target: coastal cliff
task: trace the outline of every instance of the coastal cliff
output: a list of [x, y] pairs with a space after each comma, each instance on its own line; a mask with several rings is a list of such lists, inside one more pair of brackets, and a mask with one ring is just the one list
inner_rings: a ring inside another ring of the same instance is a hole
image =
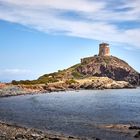
[[137, 85], [138, 81], [138, 72], [133, 69], [129, 64], [122, 60], [116, 57], [112, 56], [93, 56], [95, 57], [85, 58], [82, 62], [75, 70], [77, 72], [85, 76], [92, 76], [107, 77], [117, 81], [126, 81], [130, 83], [130, 84]]

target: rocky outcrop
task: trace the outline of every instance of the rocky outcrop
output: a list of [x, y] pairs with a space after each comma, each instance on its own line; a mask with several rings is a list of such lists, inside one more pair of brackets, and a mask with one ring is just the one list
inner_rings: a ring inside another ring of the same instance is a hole
[[136, 85], [138, 84], [139, 74], [138, 72], [134, 70], [131, 66], [124, 61], [116, 57], [112, 56], [93, 56], [95, 57], [85, 58], [83, 62], [82, 60], [81, 66], [80, 64], [76, 69], [76, 71], [84, 76], [88, 77], [92, 76], [107, 77], [108, 77], [114, 80], [119, 81], [126, 81], [134, 85]]
[[116, 81], [111, 79], [107, 77], [89, 77], [91, 78], [87, 78], [76, 80], [68, 80], [70, 81], [52, 83], [45, 86], [44, 84], [44, 89], [47, 91], [61, 91], [72, 90], [89, 89], [115, 89], [132, 88], [136, 88], [129, 83], [130, 82], [120, 81]]
[[91, 77], [85, 80], [79, 80], [80, 84], [80, 88], [87, 89], [115, 89], [130, 88], [134, 88], [134, 86], [133, 86], [127, 82], [123, 81], [116, 81], [111, 79], [107, 77], [99, 77], [101, 78], [97, 77], [93, 77], [91, 78]]
[[40, 77], [38, 77], [40, 78], [36, 81], [44, 83], [43, 82], [59, 81], [63, 81], [69, 79], [83, 79], [95, 76], [100, 77], [107, 77], [117, 81], [124, 81], [128, 82], [133, 85], [138, 85], [140, 80], [140, 74], [129, 65], [129, 64], [122, 60], [116, 57], [112, 56], [99, 56], [95, 55], [95, 56], [81, 59], [81, 63], [73, 66], [65, 70], [64, 70], [49, 74], [46, 74]]
[[0, 88], [0, 97], [4, 97], [13, 96], [22, 95], [39, 93], [46, 92], [43, 88], [43, 86], [41, 85], [15, 85], [7, 84], [9, 85], [5, 85], [5, 86]]

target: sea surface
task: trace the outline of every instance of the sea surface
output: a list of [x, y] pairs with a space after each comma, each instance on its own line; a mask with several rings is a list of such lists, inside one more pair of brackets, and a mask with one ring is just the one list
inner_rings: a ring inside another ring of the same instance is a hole
[[19, 96], [13, 97], [0, 98], [0, 120], [12, 123], [20, 124], [21, 125], [39, 129], [44, 130], [49, 130], [50, 132], [54, 132], [83, 137], [91, 138], [96, 137], [106, 140], [130, 140], [133, 138], [130, 138], [125, 135], [115, 132], [113, 133], [97, 127], [96, 126], [104, 124], [133, 124], [140, 125], [140, 88], [135, 89], [131, 89], [105, 90], [86, 90], [51, 93], [34, 95]]

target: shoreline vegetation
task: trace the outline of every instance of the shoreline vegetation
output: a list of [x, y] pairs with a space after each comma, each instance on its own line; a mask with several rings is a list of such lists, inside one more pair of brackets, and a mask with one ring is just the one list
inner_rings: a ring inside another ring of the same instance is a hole
[[129, 83], [125, 81], [116, 81], [111, 79], [107, 77], [88, 77], [90, 78], [78, 79], [70, 79], [63, 81], [55, 82], [44, 84], [11, 84], [13, 83], [7, 84], [0, 84], [0, 97], [5, 97], [23, 95], [32, 94], [47, 93], [63, 91], [80, 90], [84, 90], [89, 89], [96, 90], [113, 89], [133, 88], [136, 88], [136, 86], [134, 86]]

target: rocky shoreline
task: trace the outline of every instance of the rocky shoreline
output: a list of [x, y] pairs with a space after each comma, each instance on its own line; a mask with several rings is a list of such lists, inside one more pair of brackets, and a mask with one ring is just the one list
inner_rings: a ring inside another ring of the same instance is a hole
[[[51, 133], [48, 131], [44, 131], [36, 129], [30, 128], [28, 128], [20, 126], [13, 124], [9, 124], [4, 122], [0, 122], [0, 140], [88, 140], [88, 138], [83, 138], [72, 136], [61, 134], [55, 133]], [[114, 132], [122, 133], [128, 137], [130, 137], [134, 139], [139, 139], [140, 137], [140, 126], [133, 125], [127, 124], [108, 124], [104, 125], [94, 126], [100, 129], [103, 129], [107, 131], [110, 131], [110, 133], [112, 136]], [[93, 137], [92, 140], [102, 140], [99, 138]]]
[[2, 122], [0, 122], [0, 140], [78, 140], [81, 138], [77, 138], [73, 136], [68, 136], [60, 134], [53, 134], [39, 130], [28, 128], [23, 127], [15, 125], [9, 124]]
[[116, 81], [106, 77], [93, 77], [91, 78], [81, 79], [77, 80], [73, 80], [73, 79], [65, 81], [58, 82], [46, 84], [27, 85], [19, 84], [20, 85], [6, 84], [2, 84], [0, 87], [0, 97], [18, 96], [19, 95], [38, 94], [54, 92], [64, 91], [79, 90], [83, 90], [87, 89], [94, 90], [114, 89], [134, 88], [136, 88], [136, 87], [132, 85], [127, 82], [123, 81]]

